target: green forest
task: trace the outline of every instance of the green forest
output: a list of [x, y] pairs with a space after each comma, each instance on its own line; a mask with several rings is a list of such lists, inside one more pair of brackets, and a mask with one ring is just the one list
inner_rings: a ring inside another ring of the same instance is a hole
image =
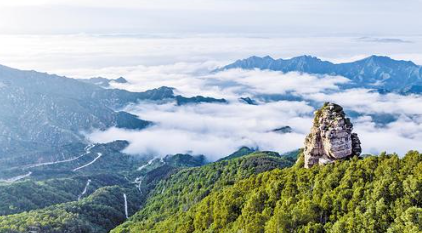
[[[142, 186], [136, 186], [116, 177], [104, 174], [103, 181], [98, 174], [93, 182], [95, 186], [104, 185], [104, 180], [108, 180], [118, 185], [99, 188], [86, 198], [76, 201], [76, 195], [72, 193], [82, 188], [86, 181], [79, 177], [72, 179], [53, 179], [43, 182], [22, 181], [12, 185], [0, 187], [0, 194], [16, 206], [22, 206], [33, 210], [16, 214], [0, 216], [0, 232], [25, 232], [29, 231], [46, 232], [107, 232], [125, 221], [123, 193], [128, 196], [128, 211], [131, 216], [142, 208], [146, 200], [168, 197], [165, 204], [173, 207], [163, 212], [159, 211], [154, 207], [147, 210], [164, 216], [168, 216], [176, 213], [180, 203], [193, 204], [201, 200], [210, 193], [212, 189], [217, 189], [232, 184], [236, 181], [268, 170], [290, 166], [295, 162], [294, 157], [280, 157], [277, 153], [269, 152], [257, 152], [250, 155], [236, 159], [212, 163], [200, 167], [188, 168], [193, 158], [187, 159], [178, 155], [173, 159], [168, 158], [169, 163], [175, 163], [176, 158], [178, 165], [185, 164], [185, 166], [180, 168], [164, 165], [153, 169], [145, 174]], [[181, 189], [194, 191], [185, 196], [176, 195]], [[57, 203], [63, 202], [67, 203], [52, 205], [42, 209], [36, 209], [44, 206], [48, 203], [54, 204], [55, 199]], [[8, 205], [0, 209], [5, 212], [10, 210]], [[38, 190], [45, 190], [39, 195], [32, 195]], [[168, 191], [162, 194], [162, 189], [169, 187]], [[68, 192], [55, 192], [60, 189], [66, 190]], [[13, 194], [18, 197], [22, 196], [27, 198], [13, 198]], [[82, 180], [78, 184], [77, 180]]]
[[[178, 181], [172, 179], [161, 184], [147, 203], [145, 207], [128, 221], [112, 232], [393, 232], [421, 232], [422, 210], [422, 158], [419, 152], [411, 151], [402, 158], [395, 154], [387, 154], [383, 153], [379, 156], [369, 156], [365, 158], [357, 158], [324, 166], [316, 166], [311, 169], [304, 169], [301, 158], [293, 167], [282, 169], [275, 169], [247, 177], [234, 183], [221, 181], [221, 187], [203, 195], [193, 195], [205, 185], [213, 180], [212, 176], [195, 176], [194, 180], [184, 179], [191, 186], [182, 186]], [[190, 203], [203, 197], [201, 201], [190, 205]], [[234, 170], [229, 169], [225, 172], [229, 173]]]
[[[89, 176], [92, 181], [91, 187], [85, 196], [78, 201], [78, 196], [88, 177], [79, 176], [69, 179], [54, 179], [43, 181], [24, 181], [0, 187], [0, 195], [10, 206], [0, 206], [0, 232], [8, 233], [33, 231], [38, 232], [213, 232], [375, 232], [421, 232], [422, 210], [422, 155], [416, 151], [410, 151], [404, 156], [383, 153], [378, 156], [357, 157], [323, 166], [315, 166], [310, 169], [303, 168], [304, 163], [301, 151], [280, 155], [273, 152], [247, 151], [245, 148], [216, 162], [194, 167], [185, 166], [177, 167], [154, 165], [144, 176], [145, 183], [138, 187], [122, 178], [109, 175]], [[129, 219], [125, 217], [123, 193], [127, 196]], [[192, 162], [192, 158], [187, 159], [182, 156], [177, 160], [179, 165]]]
[[108, 232], [115, 226], [125, 221], [124, 204], [123, 192], [127, 194], [129, 200], [132, 204], [129, 210], [132, 215], [139, 206], [140, 199], [137, 196], [135, 189], [118, 187], [118, 186], [101, 187], [88, 197], [78, 201], [68, 202], [63, 204], [55, 205], [42, 209], [19, 213], [14, 215], [0, 216], [0, 232], [5, 232], [9, 233], [18, 232], [27, 232], [29, 231], [42, 232]]

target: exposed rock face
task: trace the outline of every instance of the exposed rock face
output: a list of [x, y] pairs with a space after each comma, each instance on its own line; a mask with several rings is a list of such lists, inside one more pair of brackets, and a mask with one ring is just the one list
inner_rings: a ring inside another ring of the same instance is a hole
[[316, 164], [325, 164], [333, 162], [337, 160], [347, 159], [351, 157], [360, 155], [361, 151], [360, 141], [357, 134], [352, 132], [353, 126], [349, 118], [346, 118], [342, 107], [333, 103], [325, 103], [323, 107], [317, 111], [315, 113], [314, 123], [310, 133], [306, 138], [304, 151], [305, 167], [309, 168]]

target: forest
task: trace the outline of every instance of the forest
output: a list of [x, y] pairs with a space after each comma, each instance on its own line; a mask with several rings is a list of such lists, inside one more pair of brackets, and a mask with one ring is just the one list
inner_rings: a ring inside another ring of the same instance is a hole
[[[195, 202], [192, 189], [199, 190], [214, 179], [210, 176], [196, 176], [195, 182], [185, 180], [192, 186], [183, 186], [178, 182], [173, 183], [163, 183], [143, 209], [127, 222], [117, 228], [112, 232], [393, 232], [421, 232], [422, 208], [422, 157], [418, 151], [410, 151], [402, 158], [395, 154], [382, 153], [378, 156], [357, 157], [350, 160], [323, 166], [316, 166], [311, 169], [304, 169], [302, 157], [293, 167], [267, 171], [238, 180], [232, 186], [231, 182], [223, 183], [220, 188], [196, 197], [203, 200], [190, 205], [188, 201]], [[222, 172], [230, 174], [230, 169]], [[166, 184], [168, 188], [160, 190]]]

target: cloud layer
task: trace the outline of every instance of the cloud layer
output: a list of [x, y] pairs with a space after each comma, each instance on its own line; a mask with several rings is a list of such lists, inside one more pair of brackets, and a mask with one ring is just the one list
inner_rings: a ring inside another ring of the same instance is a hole
[[[89, 137], [93, 140], [100, 142], [118, 139], [127, 139], [132, 142], [127, 151], [133, 154], [153, 154], [160, 155], [189, 152], [208, 155], [212, 160], [223, 156], [243, 145], [282, 152], [301, 147], [311, 125], [313, 110], [327, 100], [341, 104], [346, 110], [360, 113], [360, 118], [352, 119], [362, 139], [364, 152], [375, 153], [385, 150], [401, 154], [410, 149], [421, 149], [421, 96], [381, 95], [366, 89], [339, 90], [337, 85], [349, 81], [342, 77], [303, 75], [296, 73], [283, 74], [278, 72], [234, 70], [216, 73], [210, 71], [235, 60], [253, 55], [289, 58], [295, 56], [309, 54], [335, 62], [343, 62], [359, 59], [372, 54], [379, 54], [421, 63], [421, 36], [411, 37], [388, 37], [404, 40], [410, 43], [387, 43], [376, 40], [360, 40], [355, 37], [287, 37], [262, 33], [249, 35], [231, 34], [208, 35], [176, 34], [86, 35], [54, 35], [22, 36], [0, 35], [0, 44], [4, 45], [0, 53], [1, 64], [19, 68], [50, 72], [77, 78], [101, 77], [112, 78], [124, 77], [131, 82], [127, 84], [114, 84], [114, 88], [121, 88], [133, 91], [142, 91], [163, 86], [175, 87], [177, 93], [186, 96], [200, 95], [228, 99], [228, 105], [206, 104], [177, 107], [171, 104], [157, 106], [150, 103], [144, 103], [127, 109], [142, 118], [156, 122], [155, 126], [145, 131], [133, 132], [111, 129], [105, 132], [96, 132]], [[294, 129], [294, 133], [281, 135], [268, 131], [288, 124]], [[239, 101], [239, 97], [252, 97], [259, 105], [254, 106], [247, 105]], [[290, 95], [289, 101], [280, 101], [282, 96]], [[381, 124], [382, 119], [390, 119], [389, 123]]]
[[[97, 131], [89, 135], [90, 139], [96, 142], [104, 142], [120, 139], [125, 139], [132, 142], [125, 152], [132, 154], [163, 156], [169, 154], [181, 153], [204, 154], [212, 161], [229, 154], [242, 146], [257, 147], [262, 150], [270, 150], [282, 153], [302, 147], [304, 139], [310, 129], [315, 108], [328, 100], [342, 105], [345, 110], [356, 112], [359, 116], [352, 119], [356, 131], [361, 139], [364, 153], [396, 152], [402, 154], [411, 149], [422, 150], [421, 96], [402, 96], [394, 94], [383, 95], [367, 89], [359, 89], [339, 90], [338, 84], [348, 82], [347, 78], [336, 76], [315, 76], [306, 74], [253, 70], [243, 70], [237, 69], [214, 73], [210, 71], [216, 66], [208, 61], [204, 63], [180, 63], [164, 66], [138, 66], [127, 69], [119, 68], [109, 70], [110, 72], [122, 75], [130, 81], [126, 84], [112, 84], [118, 88], [139, 91], [161, 86], [170, 86], [176, 88], [177, 93], [187, 96], [201, 95], [227, 99], [229, 104], [212, 104], [208, 103], [193, 105], [177, 106], [173, 103], [158, 104], [145, 102], [132, 106], [128, 106], [125, 110], [135, 114], [143, 119], [155, 122], [153, 127], [140, 131], [130, 131], [113, 128], [103, 132]], [[282, 134], [271, 131], [282, 126], [291, 126], [293, 133]], [[262, 96], [284, 96], [288, 94], [298, 98], [293, 100], [267, 99]], [[239, 100], [240, 97], [250, 97], [256, 101], [258, 105], [249, 105]], [[382, 116], [391, 120], [380, 123]]]

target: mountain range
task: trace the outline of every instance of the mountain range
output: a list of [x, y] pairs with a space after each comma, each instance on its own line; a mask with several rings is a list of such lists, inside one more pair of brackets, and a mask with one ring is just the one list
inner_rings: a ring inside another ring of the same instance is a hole
[[274, 59], [269, 56], [262, 57], [254, 56], [234, 62], [216, 70], [220, 71], [237, 68], [242, 69], [254, 69], [278, 71], [285, 73], [290, 72], [296, 72], [319, 75], [338, 75], [348, 78], [350, 82], [342, 86], [346, 88], [370, 88], [375, 89], [382, 93], [393, 92], [403, 94], [422, 94], [422, 67], [410, 61], [395, 60], [385, 56], [379, 56], [373, 55], [363, 59], [352, 62], [342, 63], [336, 64], [328, 61], [324, 61], [316, 57], [305, 55], [286, 59]]

